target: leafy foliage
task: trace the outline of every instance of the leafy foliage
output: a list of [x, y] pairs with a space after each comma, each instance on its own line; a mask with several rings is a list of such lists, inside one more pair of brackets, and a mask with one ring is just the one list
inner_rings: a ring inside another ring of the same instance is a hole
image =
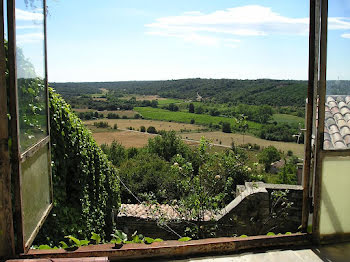
[[281, 159], [281, 156], [277, 149], [273, 146], [270, 146], [266, 148], [261, 151], [258, 156], [259, 162], [263, 164], [266, 172], [268, 172], [271, 166], [271, 162], [272, 163]]
[[120, 203], [120, 197], [119, 184], [117, 178], [117, 170], [111, 165], [106, 156], [95, 142], [89, 130], [86, 129], [81, 121], [72, 111], [69, 105], [60, 96], [50, 89], [50, 114], [51, 136], [52, 162], [52, 168], [54, 195], [54, 207], [39, 234], [36, 241], [54, 243], [65, 236], [75, 234], [82, 238], [86, 238], [90, 236], [90, 232], [96, 232], [103, 238], [111, 233], [113, 229], [112, 216], [112, 212], [118, 210]]

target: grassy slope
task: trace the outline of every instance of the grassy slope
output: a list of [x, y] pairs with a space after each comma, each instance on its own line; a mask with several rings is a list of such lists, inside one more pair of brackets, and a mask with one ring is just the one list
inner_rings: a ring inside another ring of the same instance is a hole
[[298, 124], [299, 123], [303, 124], [305, 122], [304, 118], [299, 117], [291, 115], [285, 114], [274, 114], [273, 117], [273, 121], [276, 121], [278, 123]]
[[[191, 119], [194, 119], [196, 124], [210, 125], [210, 123], [214, 124], [218, 124], [221, 122], [230, 122], [231, 124], [235, 124], [234, 119], [230, 118], [216, 116], [212, 116], [203, 114], [197, 114], [185, 112], [174, 112], [162, 109], [157, 108], [143, 107], [135, 107], [134, 110], [140, 113], [145, 119], [149, 119], [167, 121], [173, 121], [185, 123], [190, 123]], [[254, 129], [258, 129], [261, 125], [257, 123], [248, 121], [249, 128]]]

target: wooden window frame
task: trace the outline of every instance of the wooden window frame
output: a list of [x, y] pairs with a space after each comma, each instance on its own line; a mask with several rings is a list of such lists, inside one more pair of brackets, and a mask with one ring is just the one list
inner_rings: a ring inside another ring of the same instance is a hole
[[[22, 257], [48, 257], [52, 258], [57, 257], [107, 256], [112, 257], [132, 257], [143, 256], [182, 255], [181, 250], [188, 250], [185, 255], [226, 251], [230, 252], [245, 249], [263, 247], [274, 247], [288, 245], [305, 245], [319, 242], [320, 238], [319, 231], [319, 217], [322, 163], [322, 159], [327, 155], [350, 156], [350, 150], [323, 150], [323, 133], [325, 113], [324, 108], [325, 101], [326, 79], [327, 33], [328, 0], [310, 0], [309, 51], [309, 65], [306, 113], [306, 128], [303, 188], [302, 233], [282, 236], [259, 236], [244, 238], [220, 238], [216, 240], [205, 239], [194, 242], [178, 244], [170, 248], [167, 241], [163, 244], [157, 244], [157, 247], [137, 248], [132, 247], [113, 251], [112, 246], [104, 245], [102, 249], [97, 246], [90, 248], [81, 248], [74, 252], [60, 251], [31, 251]], [[8, 21], [10, 80], [10, 107], [13, 118], [11, 122], [11, 136], [17, 138], [13, 142], [16, 149], [13, 153], [14, 160], [12, 167], [13, 177], [16, 185], [15, 218], [16, 225], [21, 225], [18, 229], [22, 234], [21, 197], [20, 186], [20, 163], [25, 161], [41, 148], [49, 144], [49, 118], [47, 122], [48, 135], [21, 155], [19, 151], [18, 130], [18, 117], [15, 50], [15, 1], [8, 0]], [[47, 48], [46, 31], [46, 1], [44, 0], [45, 19], [44, 17], [45, 43], [45, 84], [47, 89], [47, 63], [46, 52]], [[24, 243], [22, 238], [17, 246], [16, 253], [26, 253], [30, 247]], [[313, 234], [307, 233], [307, 229], [310, 211], [313, 212]], [[52, 203], [38, 225], [30, 240], [32, 241], [52, 207]], [[313, 146], [312, 137], [314, 131], [316, 131], [315, 147]], [[314, 112], [317, 105], [319, 109], [317, 117]], [[315, 127], [316, 116], [319, 120]], [[51, 197], [52, 195], [52, 181], [51, 183]], [[46, 95], [48, 100], [48, 92]]]
[[[16, 14], [15, 10], [16, 4], [16, 0], [8, 0], [7, 5], [8, 44], [9, 85], [9, 109], [11, 117], [10, 126], [10, 136], [12, 139], [11, 164], [14, 189], [14, 215], [13, 215], [16, 232], [17, 240], [15, 244], [16, 248], [16, 253], [24, 253], [28, 251], [37, 234], [47, 217], [53, 205], [53, 193], [51, 173], [50, 148], [50, 134], [49, 101], [47, 70], [47, 45], [46, 22], [46, 0], [43, 0], [44, 27], [44, 82], [46, 93], [47, 127], [47, 133], [45, 137], [23, 152], [20, 151], [19, 132], [19, 119], [18, 100], [17, 77], [16, 52]], [[49, 181], [50, 185], [50, 203], [44, 212], [40, 220], [28, 239], [24, 239], [23, 209], [22, 196], [21, 164], [33, 156], [44, 147], [48, 147], [48, 153], [49, 157], [48, 166], [50, 177]]]

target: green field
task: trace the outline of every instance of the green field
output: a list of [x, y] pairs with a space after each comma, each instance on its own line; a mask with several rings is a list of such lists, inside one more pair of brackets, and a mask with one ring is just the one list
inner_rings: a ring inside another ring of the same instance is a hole
[[273, 117], [273, 121], [276, 121], [278, 123], [297, 124], [299, 123], [304, 124], [305, 121], [304, 118], [299, 117], [291, 115], [285, 114], [274, 114]]
[[167, 105], [172, 103], [176, 104], [177, 103], [181, 103], [185, 101], [178, 99], [172, 99], [168, 98], [170, 99], [159, 99], [158, 101], [158, 105]]
[[[221, 122], [230, 122], [233, 126], [235, 123], [234, 119], [225, 117], [213, 116], [202, 114], [197, 114], [185, 112], [174, 112], [163, 109], [147, 107], [135, 107], [134, 110], [141, 114], [145, 119], [159, 120], [166, 121], [172, 121], [186, 123], [190, 123], [191, 119], [195, 119], [195, 124], [209, 125], [210, 124], [217, 125]], [[262, 126], [258, 123], [248, 121], [249, 129], [258, 129]]]

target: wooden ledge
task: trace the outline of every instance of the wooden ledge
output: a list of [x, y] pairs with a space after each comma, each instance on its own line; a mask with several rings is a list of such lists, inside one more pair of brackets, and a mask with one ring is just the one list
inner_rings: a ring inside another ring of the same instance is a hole
[[297, 233], [297, 234], [274, 236], [257, 236], [241, 238], [239, 237], [215, 238], [196, 240], [185, 242], [173, 241], [156, 242], [149, 245], [143, 244], [125, 244], [121, 249], [113, 249], [113, 244], [92, 245], [81, 247], [75, 251], [71, 252], [62, 249], [52, 250], [31, 250], [26, 254], [20, 256], [21, 259], [40, 258], [73, 258], [96, 257], [107, 257], [111, 260], [130, 259], [135, 259], [153, 257], [178, 257], [208, 254], [221, 254], [230, 253], [242, 250], [272, 247], [270, 248], [282, 247], [305, 246], [311, 244], [311, 239], [309, 235], [305, 233]]

